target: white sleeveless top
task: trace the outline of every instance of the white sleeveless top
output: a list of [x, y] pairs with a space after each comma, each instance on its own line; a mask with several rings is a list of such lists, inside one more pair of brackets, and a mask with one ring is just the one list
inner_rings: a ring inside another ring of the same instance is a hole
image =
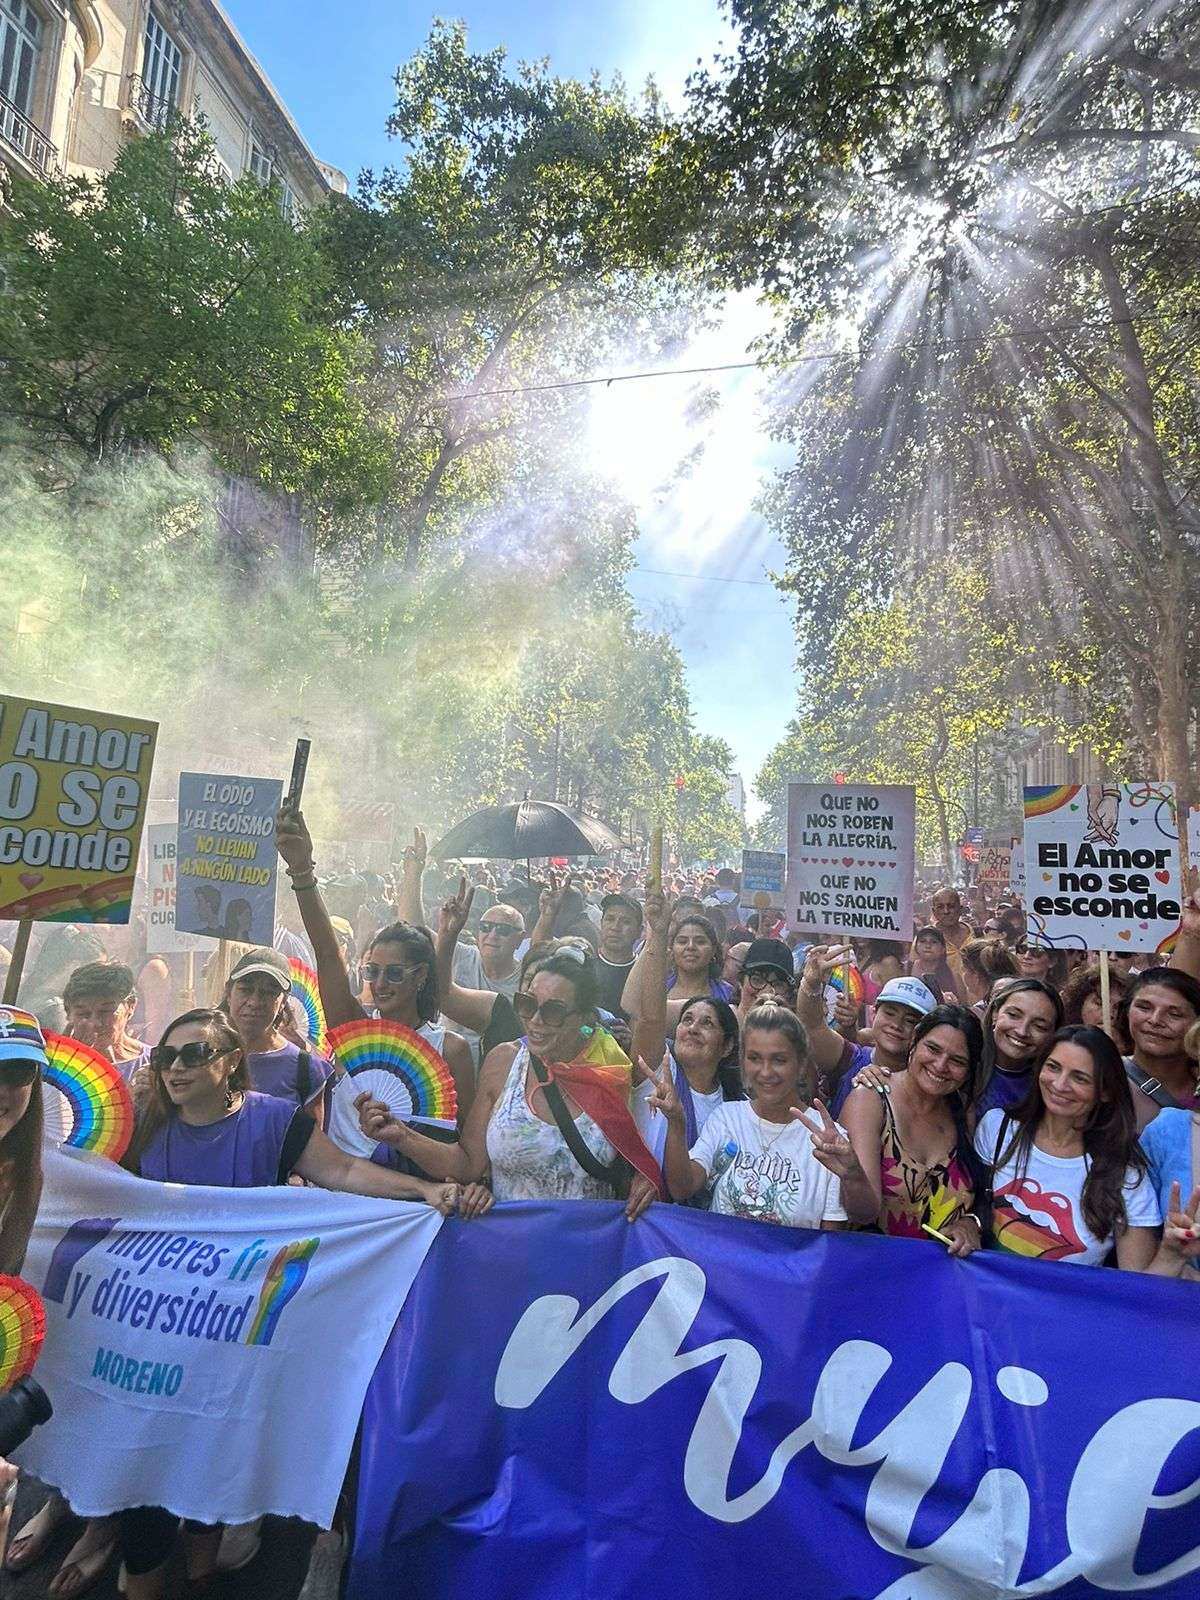
[[[355, 1088], [354, 1081], [339, 1071], [330, 1100], [327, 1135], [343, 1151], [355, 1157], [370, 1158], [378, 1142], [362, 1134], [354, 1101], [360, 1090]], [[425, 1023], [416, 1031], [436, 1051], [442, 1053], [446, 1030], [443, 1024]]]
[[[613, 1199], [612, 1187], [592, 1177], [582, 1169], [569, 1149], [556, 1124], [544, 1122], [528, 1106], [525, 1089], [529, 1058], [527, 1044], [519, 1045], [503, 1089], [489, 1120], [486, 1143], [492, 1174], [492, 1188], [496, 1200]], [[581, 1112], [574, 1121], [584, 1142], [602, 1164], [614, 1162], [617, 1152], [591, 1116]]]

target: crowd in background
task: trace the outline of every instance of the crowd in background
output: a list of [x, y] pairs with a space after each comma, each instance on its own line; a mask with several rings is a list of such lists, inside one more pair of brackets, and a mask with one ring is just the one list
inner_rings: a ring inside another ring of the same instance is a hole
[[[745, 1220], [824, 1230], [871, 1229], [966, 1257], [985, 1247], [1044, 1262], [1096, 1265], [1196, 1281], [1200, 1240], [1200, 897], [1190, 896], [1171, 956], [1110, 955], [1106, 988], [1095, 953], [1053, 949], [1029, 933], [1018, 897], [942, 885], [918, 893], [911, 939], [841, 939], [834, 931], [799, 934], [778, 910], [747, 910], [735, 870], [671, 872], [661, 885], [630, 869], [564, 863], [540, 877], [509, 863], [430, 866], [419, 830], [394, 873], [322, 878], [302, 816], [282, 812], [276, 830], [284, 869], [272, 948], [221, 947], [206, 959], [147, 953], [143, 928], [40, 928], [18, 997], [30, 1024], [72, 1034], [108, 1055], [132, 1085], [139, 1125], [125, 1164], [145, 1178], [229, 1186], [299, 1183], [427, 1203], [472, 1220], [506, 1199], [618, 1199], [633, 1222], [654, 1202], [686, 1205]], [[313, 1049], [292, 990], [291, 956], [315, 970], [329, 1026], [373, 1016], [413, 1029], [446, 1060], [457, 1093], [456, 1129], [420, 1128], [342, 1078], [336, 1064]], [[160, 1600], [179, 1524], [157, 1507], [87, 1522], [48, 1592], [74, 1600], [120, 1548], [129, 1600]], [[188, 1578], [200, 1591], [220, 1567], [237, 1563], [254, 1531], [185, 1528]], [[55, 1495], [13, 1539], [5, 1561], [15, 1571], [35, 1561], [70, 1508]], [[33, 1104], [27, 1094], [0, 1129], [7, 1140]]]

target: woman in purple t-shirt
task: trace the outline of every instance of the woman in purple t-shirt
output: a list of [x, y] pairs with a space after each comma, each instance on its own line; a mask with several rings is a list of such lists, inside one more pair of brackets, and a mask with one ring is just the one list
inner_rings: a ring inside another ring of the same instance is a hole
[[[290, 1101], [251, 1091], [245, 1054], [237, 1031], [223, 1011], [200, 1009], [183, 1014], [169, 1025], [150, 1059], [151, 1093], [124, 1164], [141, 1177], [169, 1182], [227, 1187], [258, 1187], [285, 1183], [293, 1173], [321, 1188], [385, 1198], [423, 1200], [445, 1214], [480, 1215], [492, 1198], [478, 1187], [422, 1180], [345, 1154], [327, 1138], [309, 1113]], [[127, 1571], [127, 1600], [159, 1600], [164, 1593], [167, 1567], [179, 1520], [161, 1508], [145, 1507], [120, 1512], [121, 1548]], [[187, 1523], [188, 1578], [195, 1584], [214, 1573], [221, 1528]]]

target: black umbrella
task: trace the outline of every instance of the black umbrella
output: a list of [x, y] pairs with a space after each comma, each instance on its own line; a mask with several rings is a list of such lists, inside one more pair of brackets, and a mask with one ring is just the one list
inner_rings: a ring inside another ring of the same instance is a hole
[[574, 813], [554, 802], [528, 800], [482, 809], [454, 827], [431, 852], [435, 859], [492, 858], [515, 860], [561, 856], [608, 854], [626, 847], [623, 841], [606, 824], [594, 818]]

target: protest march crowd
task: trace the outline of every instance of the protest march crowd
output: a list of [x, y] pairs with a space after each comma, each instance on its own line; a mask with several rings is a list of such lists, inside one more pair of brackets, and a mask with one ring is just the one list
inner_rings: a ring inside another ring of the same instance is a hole
[[[821, 1230], [869, 1229], [962, 1258], [990, 1249], [1053, 1265], [1102, 1267], [1197, 1282], [1200, 1257], [1200, 894], [1187, 896], [1171, 957], [1110, 954], [1103, 984], [1095, 952], [1057, 950], [1030, 934], [1018, 895], [944, 885], [916, 896], [909, 940], [800, 935], [776, 909], [746, 910], [735, 869], [651, 872], [587, 865], [537, 875], [510, 862], [440, 863], [435, 877], [420, 830], [394, 873], [323, 876], [302, 812], [284, 807], [274, 832], [286, 877], [272, 946], [221, 946], [222, 960], [147, 953], [145, 926], [40, 924], [0, 1048], [0, 1155], [7, 1194], [0, 1233], [0, 1270], [18, 1272], [39, 1199], [42, 1108], [36, 1089], [45, 1028], [83, 1040], [116, 1064], [132, 1089], [138, 1124], [123, 1164], [146, 1179], [225, 1187], [300, 1184], [429, 1204], [445, 1214], [479, 1220], [504, 1200], [619, 1200], [634, 1227], [651, 1205], [677, 1204], [751, 1222]], [[457, 1096], [457, 1129], [419, 1129], [370, 1093], [338, 1094], [339, 1066], [312, 1049], [294, 1001], [292, 957], [314, 969], [329, 1027], [375, 1017], [410, 1027], [449, 1063]], [[119, 1557], [128, 1600], [158, 1600], [183, 1546], [188, 1594], [199, 1594], [254, 1549], [255, 1529], [190, 1525], [152, 1506], [84, 1523], [47, 1593], [73, 1600]], [[4, 1563], [11, 1573], [34, 1566], [72, 1508], [57, 1494], [11, 1535]]]

